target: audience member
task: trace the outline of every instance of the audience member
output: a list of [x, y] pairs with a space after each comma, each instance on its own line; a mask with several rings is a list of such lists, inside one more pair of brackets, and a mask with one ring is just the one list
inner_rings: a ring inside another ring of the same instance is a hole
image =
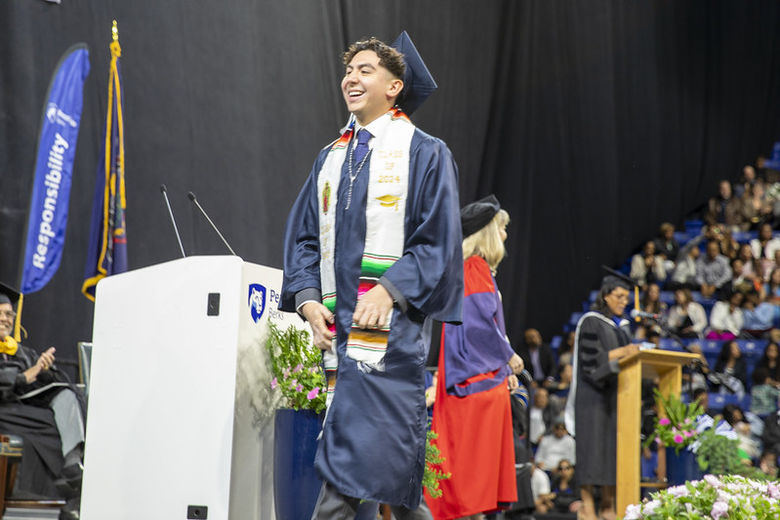
[[544, 388], [539, 387], [534, 391], [533, 400], [533, 404], [530, 410], [530, 425], [529, 430], [530, 440], [533, 445], [538, 445], [540, 440], [547, 432], [551, 426], [556, 415], [556, 410], [551, 406], [548, 391]]
[[536, 455], [536, 460], [539, 467], [547, 471], [551, 471], [558, 465], [561, 460], [566, 459], [576, 463], [576, 447], [574, 438], [567, 431], [564, 422], [557, 419], [553, 428], [552, 433], [544, 436], [540, 439]]
[[741, 306], [743, 298], [742, 293], [736, 292], [728, 296], [728, 300], [721, 300], [716, 302], [710, 314], [710, 329], [706, 336], [708, 339], [725, 340], [730, 340], [739, 336], [744, 321]]
[[762, 453], [758, 463], [758, 467], [762, 472], [768, 476], [773, 479], [777, 479], [778, 475], [777, 459], [777, 455], [774, 451], [769, 451], [765, 449]]
[[576, 481], [575, 468], [572, 462], [566, 459], [559, 460], [555, 473], [555, 477], [551, 486], [553, 497], [553, 501], [554, 511], [560, 513], [576, 513], [581, 504], [580, 500], [579, 491]]
[[686, 289], [679, 289], [675, 291], [675, 300], [676, 304], [670, 309], [668, 320], [668, 325], [672, 332], [683, 338], [700, 338], [707, 325], [707, 316], [705, 310], [701, 305], [693, 300], [690, 290]]
[[575, 339], [575, 331], [571, 331], [567, 333], [564, 341], [559, 348], [558, 355], [558, 361], [559, 367], [565, 365], [571, 365]]
[[758, 237], [751, 240], [750, 245], [754, 258], [774, 261], [776, 252], [780, 249], [780, 239], [773, 237], [773, 231], [771, 223], [764, 223], [760, 225]]
[[[765, 348], [762, 356], [756, 364], [756, 369], [760, 367], [766, 368], [769, 379], [769, 384], [780, 387], [780, 346], [773, 340], [770, 341]], [[772, 335], [772, 331], [770, 331], [770, 336]], [[775, 331], [778, 329], [772, 329]]]
[[749, 242], [741, 245], [740, 246], [737, 258], [743, 262], [742, 275], [745, 279], [753, 281], [762, 279], [763, 275], [761, 267], [756, 259], [753, 255], [753, 250]]
[[758, 180], [756, 175], [755, 170], [752, 165], [747, 165], [743, 168], [741, 177], [738, 182], [734, 187], [735, 197], [742, 197], [748, 189], [752, 187]]
[[747, 375], [745, 362], [739, 345], [735, 340], [724, 342], [714, 368], [713, 372], [710, 377], [710, 381], [715, 385], [716, 389], [722, 393], [733, 393], [739, 395], [743, 395], [747, 386]]
[[534, 464], [531, 479], [532, 492], [535, 504], [535, 513], [544, 514], [551, 510], [553, 506], [552, 499], [550, 495], [550, 480], [547, 473]]
[[771, 451], [774, 453], [780, 453], [780, 410], [766, 417], [764, 421], [764, 428], [761, 435], [761, 439], [765, 451]]
[[722, 224], [731, 229], [741, 229], [745, 226], [742, 203], [740, 199], [733, 196], [731, 184], [728, 180], [722, 180], [719, 185], [719, 192], [718, 196], [710, 199], [708, 205], [708, 209], [705, 215], [705, 220], [709, 225], [718, 224]]
[[780, 389], [771, 383], [768, 371], [766, 367], [756, 366], [752, 375], [753, 385], [751, 391], [751, 400], [750, 411], [760, 416], [765, 416], [775, 412], [778, 408], [777, 404], [780, 397]]
[[705, 297], [712, 297], [719, 290], [731, 280], [732, 274], [728, 258], [720, 253], [720, 246], [718, 242], [712, 240], [707, 243], [707, 250], [706, 254], [697, 260], [696, 269], [696, 282], [699, 284], [701, 293]]
[[535, 383], [542, 386], [547, 379], [553, 380], [557, 369], [554, 355], [549, 345], [543, 343], [541, 335], [537, 329], [530, 328], [525, 331], [524, 338], [524, 344], [516, 351], [522, 359], [526, 368], [531, 374]]
[[672, 265], [667, 264], [667, 271], [670, 271], [677, 259], [680, 251], [680, 245], [674, 237], [675, 228], [673, 224], [666, 222], [661, 224], [658, 237], [654, 240], [656, 252], [658, 255], [662, 255], [666, 261], [670, 261]]
[[743, 212], [746, 221], [749, 225], [751, 229], [757, 229], [765, 223], [770, 223], [773, 217], [773, 207], [772, 202], [766, 195], [765, 187], [763, 181], [759, 181], [747, 188], [742, 198]]
[[730, 261], [730, 265], [732, 270], [732, 278], [730, 282], [726, 287], [730, 292], [738, 292], [745, 294], [756, 288], [756, 284], [754, 282], [756, 276], [750, 275], [745, 276], [744, 266], [745, 264], [741, 258], [736, 258]]
[[701, 286], [697, 282], [697, 270], [696, 272], [697, 261], [700, 255], [700, 251], [698, 244], [704, 237], [700, 235], [682, 248], [670, 280], [668, 284], [668, 288], [674, 290], [679, 288], [696, 290]]
[[[549, 381], [548, 380], [546, 388], [551, 392], [555, 392], [556, 394], [565, 396], [570, 387], [572, 379], [572, 364], [562, 364], [564, 365], [559, 365], [558, 376], [557, 380]], [[560, 408], [563, 409], [565, 405], [561, 405]]]
[[663, 257], [656, 255], [655, 243], [649, 240], [644, 246], [641, 253], [635, 254], [632, 258], [630, 276], [644, 291], [648, 283], [657, 282], [663, 283], [666, 278], [666, 274]]
[[775, 305], [762, 301], [760, 292], [753, 290], [747, 293], [743, 307], [743, 315], [742, 336], [754, 338], [762, 338], [773, 328], [775, 311]]
[[780, 305], [780, 267], [777, 267], [772, 270], [768, 281], [762, 286], [762, 298], [776, 305]]
[[744, 459], [748, 460], [757, 458], [760, 453], [760, 446], [758, 440], [753, 438], [751, 430], [751, 426], [740, 407], [736, 405], [730, 404], [724, 407], [723, 412], [723, 418], [732, 428], [736, 432], [739, 443], [739, 449], [746, 453]]
[[687, 346], [687, 350], [691, 353], [702, 355], [697, 364], [691, 368], [684, 367], [682, 375], [683, 383], [683, 389], [690, 392], [695, 401], [697, 397], [697, 391], [702, 391], [707, 392], [708, 388], [706, 377], [710, 371], [708, 363], [706, 359], [702, 354], [701, 346], [697, 343], [692, 343]]

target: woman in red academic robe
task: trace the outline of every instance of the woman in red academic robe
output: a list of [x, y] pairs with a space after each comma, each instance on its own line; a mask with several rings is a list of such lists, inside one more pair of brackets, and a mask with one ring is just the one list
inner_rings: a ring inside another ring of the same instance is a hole
[[461, 518], [497, 510], [517, 500], [514, 452], [509, 389], [518, 386], [515, 374], [523, 370], [522, 360], [513, 350], [506, 336], [501, 301], [493, 275], [498, 264], [503, 258], [508, 216], [493, 195], [462, 208], [461, 217], [463, 228], [464, 284], [463, 325], [444, 324], [438, 368], [439, 372], [432, 428], [438, 435], [437, 443], [444, 461], [438, 469], [451, 474], [451, 478], [440, 481], [442, 496], [436, 499], [427, 496], [426, 501], [437, 520]]

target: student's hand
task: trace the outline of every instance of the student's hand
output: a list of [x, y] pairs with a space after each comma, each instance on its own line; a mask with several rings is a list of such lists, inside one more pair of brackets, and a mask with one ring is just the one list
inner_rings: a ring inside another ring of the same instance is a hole
[[331, 351], [334, 334], [329, 330], [328, 326], [334, 323], [334, 315], [322, 303], [311, 301], [304, 304], [301, 308], [301, 312], [312, 328], [314, 344], [322, 350]]
[[390, 294], [381, 284], [378, 284], [363, 295], [357, 302], [353, 316], [353, 321], [360, 329], [371, 329], [380, 328], [384, 326], [393, 304], [393, 300]]
[[514, 391], [515, 390], [519, 387], [519, 383], [518, 379], [516, 375], [512, 374], [513, 375], [508, 376], [507, 381], [510, 392]]

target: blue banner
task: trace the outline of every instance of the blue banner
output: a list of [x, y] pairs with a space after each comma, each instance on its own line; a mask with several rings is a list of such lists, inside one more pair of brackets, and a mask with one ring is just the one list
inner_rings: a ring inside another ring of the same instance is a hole
[[122, 55], [115, 26], [114, 41], [110, 44], [111, 58], [109, 73], [105, 139], [98, 163], [95, 195], [93, 204], [89, 247], [82, 293], [94, 302], [96, 285], [104, 277], [127, 271], [127, 241], [125, 219], [126, 202], [124, 164], [124, 137], [122, 87], [119, 59]]
[[37, 292], [48, 283], [59, 267], [65, 240], [72, 172], [83, 102], [83, 84], [90, 70], [87, 46], [82, 43], [73, 46], [63, 55], [56, 69], [48, 91], [38, 143], [38, 149], [29, 215], [27, 238], [22, 275], [21, 293]]

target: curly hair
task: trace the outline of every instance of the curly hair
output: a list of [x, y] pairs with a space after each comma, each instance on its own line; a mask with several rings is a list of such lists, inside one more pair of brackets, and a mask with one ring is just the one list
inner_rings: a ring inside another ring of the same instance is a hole
[[343, 63], [346, 67], [350, 63], [356, 54], [362, 51], [367, 50], [374, 51], [379, 58], [379, 64], [390, 72], [394, 76], [399, 79], [403, 79], [406, 69], [406, 65], [403, 58], [403, 54], [375, 37], [370, 37], [369, 39], [358, 41], [350, 45], [343, 55]]

